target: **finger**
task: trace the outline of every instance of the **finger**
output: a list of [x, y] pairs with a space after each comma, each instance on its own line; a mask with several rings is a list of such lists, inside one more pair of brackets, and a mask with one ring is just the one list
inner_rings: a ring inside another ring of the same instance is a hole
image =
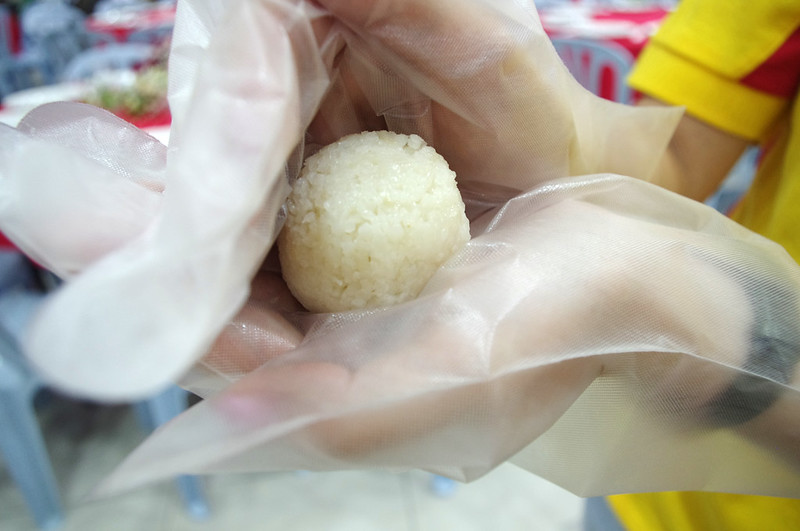
[[57, 102], [40, 106], [27, 114], [18, 124], [17, 129], [27, 135], [68, 149], [111, 170], [120, 176], [159, 193], [164, 189], [167, 148], [155, 138], [124, 120], [96, 106], [75, 102]]
[[[124, 462], [106, 478], [96, 491], [104, 495], [110, 495], [181, 474], [209, 472], [218, 469], [250, 471], [258, 469], [289, 470], [307, 469], [308, 462], [305, 455], [292, 444], [285, 445], [280, 442], [282, 436], [296, 429], [298, 418], [301, 424], [307, 416], [325, 408], [325, 402], [331, 397], [341, 396], [350, 378], [350, 372], [336, 364], [312, 362], [278, 367], [256, 379], [242, 379], [220, 393], [201, 402], [183, 413], [154, 433], [128, 456]], [[264, 440], [274, 440], [273, 451], [264, 453]]]
[[[322, 419], [308, 428], [305, 437], [320, 450], [340, 460], [364, 463], [380, 457], [398, 466], [460, 467], [470, 465], [474, 472], [489, 470], [515, 453], [547, 430], [583, 392], [599, 373], [596, 360], [582, 359], [527, 370], [517, 371], [485, 381], [442, 389], [420, 387], [417, 394], [407, 392], [378, 407], [366, 399], [362, 407], [329, 420]], [[469, 440], [468, 449], [458, 446]], [[366, 373], [355, 378], [369, 378]]]

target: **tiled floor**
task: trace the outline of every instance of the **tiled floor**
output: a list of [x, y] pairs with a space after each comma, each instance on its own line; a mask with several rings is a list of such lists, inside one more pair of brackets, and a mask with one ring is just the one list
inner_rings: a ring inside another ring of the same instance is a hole
[[[129, 407], [98, 407], [56, 397], [45, 402], [38, 410], [66, 508], [64, 531], [247, 531], [252, 530], [345, 531], [517, 531], [569, 531], [578, 530], [583, 501], [575, 496], [512, 465], [504, 465], [480, 480], [467, 484], [457, 484], [450, 495], [437, 494], [432, 485], [432, 476], [423, 472], [390, 473], [386, 472], [284, 473], [212, 476], [203, 479], [211, 508], [211, 516], [203, 521], [192, 520], [183, 507], [178, 490], [171, 482], [110, 499], [88, 501], [85, 494], [145, 436], [136, 418]], [[36, 529], [20, 494], [0, 460], [0, 528], [4, 531], [24, 531]]]

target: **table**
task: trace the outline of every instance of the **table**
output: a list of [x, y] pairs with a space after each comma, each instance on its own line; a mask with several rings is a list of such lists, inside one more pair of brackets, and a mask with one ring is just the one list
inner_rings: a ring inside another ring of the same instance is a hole
[[539, 12], [543, 27], [548, 35], [552, 36], [582, 38], [596, 40], [600, 42], [612, 42], [625, 48], [636, 58], [669, 13], [669, 10], [658, 7], [649, 7], [622, 9], [614, 9], [582, 4], [566, 4], [561, 6], [545, 9]]
[[152, 7], [133, 7], [104, 11], [93, 14], [86, 19], [86, 28], [88, 32], [97, 35], [106, 35], [118, 42], [126, 42], [130, 40], [132, 35], [147, 31], [163, 30], [163, 34], [169, 34], [174, 26], [176, 7], [172, 5], [156, 5]]
[[[62, 101], [77, 101], [91, 88], [86, 83], [63, 83], [55, 85], [30, 89], [14, 94], [9, 100], [9, 105], [0, 104], [0, 123], [12, 126], [16, 126], [25, 115], [36, 106], [49, 102]], [[168, 109], [165, 112], [139, 119], [135, 118], [126, 118], [132, 123], [154, 137], [167, 146], [169, 139], [171, 118]], [[0, 231], [0, 251], [16, 250], [16, 246]]]

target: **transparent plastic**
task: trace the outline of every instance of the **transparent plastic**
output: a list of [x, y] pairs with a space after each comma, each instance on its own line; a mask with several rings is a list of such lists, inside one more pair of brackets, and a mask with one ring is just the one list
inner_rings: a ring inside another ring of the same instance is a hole
[[[633, 108], [601, 100], [581, 88], [560, 62], [530, 2], [507, 0], [378, 1], [370, 4], [333, 0], [181, 0], [170, 58], [170, 105], [174, 119], [168, 146], [92, 107], [55, 103], [34, 110], [16, 129], [0, 129], [0, 229], [32, 256], [69, 280], [36, 317], [26, 346], [31, 359], [50, 382], [70, 392], [110, 401], [145, 396], [175, 381], [206, 399], [149, 437], [100, 488], [107, 494], [179, 474], [298, 469], [418, 468], [468, 482], [509, 460], [582, 496], [684, 488], [800, 497], [800, 376], [797, 369], [800, 269], [784, 250], [705, 206], [648, 183], [682, 112], [678, 109]], [[271, 249], [281, 225], [281, 206], [304, 156], [346, 133], [383, 128], [420, 135], [440, 152], [455, 170], [471, 221], [472, 241], [434, 276], [416, 301], [370, 311], [314, 315], [303, 310], [287, 292]]]

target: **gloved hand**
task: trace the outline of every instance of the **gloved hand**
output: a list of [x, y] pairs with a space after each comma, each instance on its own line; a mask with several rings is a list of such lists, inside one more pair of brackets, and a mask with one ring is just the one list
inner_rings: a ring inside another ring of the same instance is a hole
[[[17, 166], [8, 166], [8, 180], [43, 183], [39, 189], [63, 190], [65, 185], [87, 193], [59, 194], [55, 200], [72, 224], [91, 215], [101, 216], [65, 234], [68, 224], [9, 226], [8, 232], [39, 256], [49, 255], [46, 264], [65, 276], [86, 269], [46, 304], [32, 330], [28, 348], [32, 359], [52, 383], [72, 392], [113, 400], [145, 396], [182, 375], [210, 346], [248, 299], [249, 287], [280, 227], [279, 211], [293, 175], [308, 149], [350, 129], [378, 125], [417, 131], [451, 158], [465, 186], [491, 188], [507, 199], [519, 190], [555, 176], [573, 174], [576, 166], [603, 166], [605, 158], [582, 139], [616, 137], [620, 131], [594, 135], [579, 126], [580, 109], [595, 109], [587, 119], [635, 129], [631, 142], [641, 141], [641, 126], [659, 130], [640, 158], [653, 159], [666, 142], [674, 113], [654, 114], [609, 105], [581, 90], [562, 67], [530, 8], [465, 1], [431, 6], [413, 1], [372, 5], [361, 14], [331, 4], [337, 19], [307, 2], [187, 0], [180, 5], [170, 60], [170, 106], [174, 119], [168, 153], [154, 148], [152, 139], [79, 106], [56, 105], [41, 109], [26, 120], [8, 149]], [[138, 157], [142, 151], [159, 151], [145, 167], [157, 182], [154, 186], [140, 184]], [[299, 338], [278, 318], [276, 345], [292, 346]], [[421, 10], [428, 24], [427, 48], [413, 46], [420, 29], [414, 14]], [[12, 197], [15, 211], [26, 212], [34, 195]], [[469, 25], [478, 22], [483, 36], [476, 40]], [[395, 24], [372, 14], [393, 12]], [[99, 228], [76, 235], [86, 224]], [[45, 138], [43, 131], [56, 131], [57, 138]], [[112, 209], [115, 223], [103, 221]]]
[[[572, 79], [542, 28], [533, 2], [512, 4], [478, 0], [447, 0], [435, 3], [418, 0], [384, 1], [369, 3], [334, 0], [319, 1], [348, 31], [344, 34], [347, 45], [337, 59], [338, 70], [330, 92], [309, 131], [311, 140], [324, 145], [346, 134], [376, 127], [421, 135], [442, 154], [463, 182], [473, 181], [522, 191], [549, 179], [593, 173], [610, 172], [647, 179], [658, 161], [652, 152], [668, 140], [681, 112], [675, 109], [637, 111], [596, 98]], [[613, 139], [625, 137], [624, 146]]]
[[[531, 9], [516, 2], [453, 1], [432, 6], [415, 2], [380, 2], [355, 12], [347, 2], [325, 4], [335, 17], [306, 2], [187, 0], [181, 3], [170, 65], [170, 104], [175, 120], [165, 160], [157, 157], [155, 193], [141, 184], [128, 193], [137, 150], [149, 142], [143, 135], [113, 149], [85, 134], [79, 171], [68, 178], [113, 184], [94, 204], [122, 204], [134, 194], [149, 198], [145, 213], [130, 207], [102, 250], [76, 253], [80, 271], [46, 306], [31, 333], [30, 353], [50, 379], [68, 391], [105, 399], [129, 400], [176, 380], [208, 397], [132, 456], [117, 485], [147, 481], [173, 472], [412, 465], [467, 479], [477, 477], [509, 457], [556, 438], [566, 448], [554, 462], [576, 483], [610, 477], [576, 469], [589, 450], [578, 444], [593, 415], [635, 413], [655, 405], [693, 418], [735, 379], [736, 370], [747, 358], [752, 316], [740, 278], [726, 274], [710, 257], [740, 256], [744, 266], [772, 270], [790, 289], [796, 289], [796, 265], [775, 247], [700, 205], [626, 177], [571, 177], [582, 172], [608, 170], [645, 178], [668, 139], [676, 113], [624, 108], [590, 96], [565, 74]], [[298, 164], [307, 151], [343, 133], [377, 125], [428, 137], [461, 174], [475, 239], [434, 278], [419, 299], [394, 308], [328, 315], [311, 315], [296, 307], [267, 255], [280, 224], [280, 208]], [[7, 150], [20, 172], [3, 173], [3, 179], [64, 179], [62, 175], [38, 171], [14, 154], [29, 138]], [[647, 474], [610, 476], [651, 482], [676, 483], [647, 469]], [[63, 198], [64, 212], [80, 213], [85, 194]], [[622, 390], [639, 400], [616, 410], [607, 404]], [[661, 441], [676, 449], [688, 440], [677, 429]], [[697, 379], [695, 357], [716, 377]], [[39, 151], [54, 158], [51, 168], [60, 167], [62, 149]], [[77, 237], [69, 251], [91, 247], [91, 239]], [[612, 436], [594, 445], [605, 451], [615, 448]], [[642, 434], [635, 422], [624, 434]], [[598, 466], [614, 462], [607, 452]], [[16, 235], [23, 240], [27, 221]]]
[[[751, 337], [767, 331], [750, 292], [770, 291], [778, 313], [796, 316], [798, 270], [781, 250], [704, 206], [642, 182], [613, 175], [558, 180], [509, 201], [472, 225], [480, 232], [457, 257], [437, 273], [420, 297], [399, 307], [314, 317], [299, 347], [272, 358], [190, 410], [149, 439], [99, 488], [107, 494], [178, 474], [261, 470], [381, 468], [418, 468], [464, 480], [474, 479], [510, 459], [583, 496], [643, 489], [724, 489], [739, 492], [795, 493], [800, 483], [783, 458], [798, 467], [794, 431], [785, 424], [800, 405], [796, 375], [787, 388], [770, 375], [770, 364], [747, 365], [754, 349]], [[750, 416], [749, 409], [760, 404], [763, 390], [775, 392], [780, 402]], [[747, 444], [754, 426], [772, 425], [772, 431], [759, 430], [763, 448]], [[229, 359], [250, 359], [249, 348], [228, 350]], [[775, 334], [796, 347], [796, 331], [784, 330]], [[777, 284], [790, 289], [792, 295], [775, 302]], [[729, 453], [724, 466], [712, 464], [721, 447]], [[741, 377], [762, 383], [757, 393]], [[744, 256], [759, 261], [739, 270]], [[756, 476], [747, 471], [750, 462], [760, 463]]]
[[[103, 400], [130, 400], [150, 395], [178, 378], [207, 351], [225, 326], [245, 305], [252, 280], [270, 248], [280, 223], [279, 210], [290, 187], [283, 172], [286, 163], [313, 115], [327, 85], [327, 73], [319, 53], [311, 22], [320, 11], [307, 5], [277, 5], [246, 1], [182, 3], [175, 35], [174, 65], [170, 65], [170, 102], [174, 117], [169, 149], [107, 114], [80, 104], [53, 104], [36, 110], [23, 121], [18, 131], [5, 128], [0, 171], [6, 195], [0, 214], [0, 228], [25, 251], [69, 280], [43, 307], [33, 322], [26, 348], [30, 358], [50, 384], [68, 392]], [[47, 216], [34, 202], [49, 196]], [[219, 38], [208, 40], [211, 27]]]

